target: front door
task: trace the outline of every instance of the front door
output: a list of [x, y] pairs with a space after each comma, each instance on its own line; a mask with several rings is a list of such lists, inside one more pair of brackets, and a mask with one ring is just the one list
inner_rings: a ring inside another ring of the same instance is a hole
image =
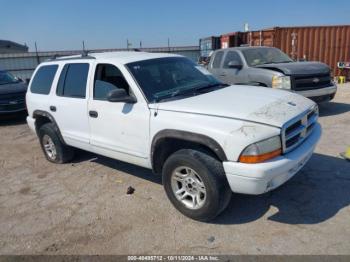
[[247, 79], [244, 68], [239, 69], [237, 68], [230, 68], [228, 64], [231, 62], [237, 62], [235, 63], [243, 65], [242, 61], [239, 55], [236, 51], [228, 51], [226, 53], [222, 67], [222, 81], [228, 84], [245, 84], [247, 81]]
[[128, 82], [119, 68], [112, 64], [97, 64], [95, 67], [94, 80], [88, 106], [90, 130], [90, 140], [94, 150], [102, 154], [135, 164], [143, 165], [149, 156], [149, 122], [150, 112], [147, 104], [141, 101], [131, 104], [120, 102], [111, 102], [107, 101], [107, 95], [111, 90], [119, 88], [125, 89], [128, 94], [132, 93], [131, 85]]

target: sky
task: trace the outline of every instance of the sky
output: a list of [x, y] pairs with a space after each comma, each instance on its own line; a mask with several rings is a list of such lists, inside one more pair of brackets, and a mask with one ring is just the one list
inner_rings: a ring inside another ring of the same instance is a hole
[[34, 51], [34, 45], [36, 41], [39, 51], [76, 50], [81, 49], [83, 39], [87, 49], [110, 48], [126, 48], [127, 38], [134, 48], [139, 47], [141, 40], [143, 47], [159, 47], [166, 46], [169, 38], [171, 46], [198, 45], [199, 38], [236, 31], [243, 31], [244, 23], [248, 23], [251, 30], [259, 30], [263, 28], [278, 26], [324, 25], [350, 24], [350, 0], [344, 0], [259, 0], [244, 0], [238, 1], [222, 0], [218, 1], [210, 0], [128, 0], [21, 0], [0, 0], [0, 39], [11, 40], [20, 43], [29, 45], [30, 51]]

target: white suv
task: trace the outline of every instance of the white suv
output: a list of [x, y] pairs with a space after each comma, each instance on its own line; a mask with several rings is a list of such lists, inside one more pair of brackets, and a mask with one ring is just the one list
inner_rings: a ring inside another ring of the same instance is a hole
[[321, 135], [321, 128], [317, 122], [318, 108], [314, 102], [299, 95], [284, 91], [242, 86], [230, 86], [220, 83], [207, 71], [184, 57], [177, 55], [136, 52], [93, 53], [92, 54], [54, 59], [38, 66], [29, 85], [26, 100], [29, 114], [27, 121], [31, 129], [37, 133], [44, 153], [48, 160], [55, 163], [63, 163], [72, 159], [75, 147], [148, 168], [153, 169], [154, 173], [162, 174], [164, 188], [170, 200], [179, 211], [191, 218], [204, 221], [213, 219], [228, 205], [232, 192], [248, 194], [261, 194], [280, 186], [300, 170], [311, 156]]

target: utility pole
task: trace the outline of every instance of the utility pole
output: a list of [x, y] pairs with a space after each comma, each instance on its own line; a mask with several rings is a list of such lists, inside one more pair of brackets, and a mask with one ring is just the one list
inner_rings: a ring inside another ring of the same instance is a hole
[[170, 53], [170, 38], [167, 39], [168, 50]]
[[140, 50], [142, 47], [142, 41], [140, 39]]
[[85, 44], [84, 39], [82, 42], [83, 52], [85, 52]]

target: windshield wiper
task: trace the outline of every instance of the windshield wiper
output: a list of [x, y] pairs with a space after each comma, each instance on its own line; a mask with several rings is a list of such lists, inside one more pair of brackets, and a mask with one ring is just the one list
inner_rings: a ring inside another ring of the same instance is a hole
[[159, 102], [166, 99], [170, 99], [177, 96], [182, 96], [188, 94], [193, 94], [195, 90], [193, 89], [188, 89], [184, 90], [177, 90], [171, 93], [164, 95], [160, 97], [155, 98], [155, 102]]
[[215, 87], [225, 87], [229, 86], [229, 85], [221, 83], [214, 83], [216, 84], [212, 84], [204, 86], [203, 86], [196, 88], [196, 91], [201, 91]]
[[202, 93], [203, 90], [210, 89], [216, 87], [225, 87], [229, 86], [228, 84], [220, 83], [214, 83], [216, 84], [211, 84], [196, 88], [193, 89], [193, 88], [182, 90], [178, 90], [172, 93], [159, 97], [155, 99], [155, 102], [159, 102], [166, 99], [170, 99], [176, 97], [176, 96], [180, 96], [189, 95], [189, 94], [194, 95]]

